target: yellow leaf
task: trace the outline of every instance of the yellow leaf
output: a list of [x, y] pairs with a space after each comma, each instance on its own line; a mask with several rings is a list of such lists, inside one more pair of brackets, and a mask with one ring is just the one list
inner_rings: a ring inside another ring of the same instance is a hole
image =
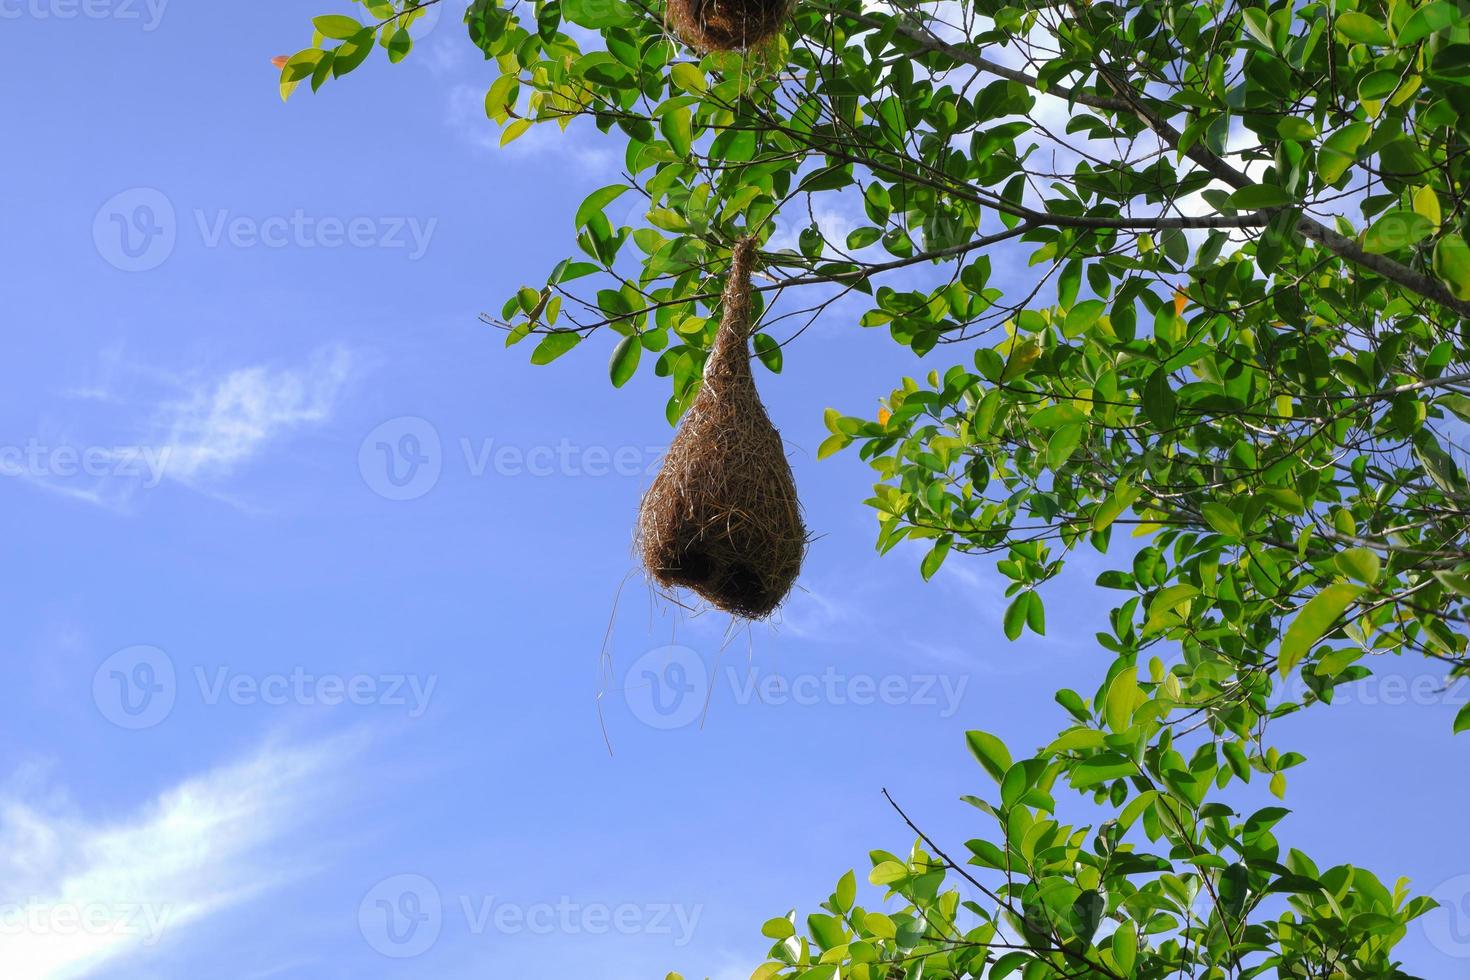
[[1442, 211], [1438, 196], [1430, 186], [1422, 186], [1413, 194], [1413, 205], [1414, 211], [1424, 217], [1437, 229], [1442, 223], [1443, 218]]
[[1039, 346], [1033, 341], [1027, 341], [1017, 347], [1014, 347], [1001, 375], [1001, 382], [1009, 381], [1022, 374], [1039, 358], [1041, 351]]

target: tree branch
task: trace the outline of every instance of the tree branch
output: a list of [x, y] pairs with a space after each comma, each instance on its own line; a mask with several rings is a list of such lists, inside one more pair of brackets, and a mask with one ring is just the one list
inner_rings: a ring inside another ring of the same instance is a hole
[[[1115, 75], [1111, 66], [1098, 61], [1099, 73], [1118, 97], [1101, 96], [1062, 85], [1043, 88], [1036, 77], [1003, 65], [963, 47], [946, 42], [925, 29], [900, 22], [895, 27], [895, 32], [929, 50], [980, 70], [1027, 86], [1039, 92], [1098, 109], [1131, 113], [1141, 120], [1163, 143], [1178, 152], [1183, 136], [1168, 120], [1144, 103], [1132, 87]], [[1347, 261], [1375, 273], [1463, 317], [1470, 317], [1470, 303], [1455, 296], [1443, 283], [1386, 256], [1366, 251], [1359, 243], [1303, 213], [1297, 213], [1294, 227], [1301, 235]], [[1237, 190], [1254, 183], [1248, 176], [1198, 142], [1183, 154], [1212, 176]], [[833, 10], [845, 18], [876, 29], [885, 29], [894, 23], [893, 19], [859, 12]], [[1175, 227], [1242, 227], [1259, 224], [1258, 215], [1249, 215], [1240, 225], [1221, 218], [1219, 224], [1179, 225]]]
[[[1341, 258], [1367, 269], [1465, 317], [1470, 317], [1470, 303], [1454, 296], [1444, 284], [1383, 255], [1366, 252], [1358, 242], [1342, 235], [1305, 214], [1298, 214], [1295, 228], [1305, 237], [1316, 242]], [[1131, 86], [1115, 77], [1110, 67], [1099, 63], [1099, 71], [1112, 88], [1128, 101], [1132, 112], [1166, 144], [1177, 151], [1182, 139], [1180, 132], [1170, 123], [1138, 100]], [[1252, 180], [1202, 144], [1196, 142], [1184, 154], [1212, 176], [1237, 189], [1252, 185]]]

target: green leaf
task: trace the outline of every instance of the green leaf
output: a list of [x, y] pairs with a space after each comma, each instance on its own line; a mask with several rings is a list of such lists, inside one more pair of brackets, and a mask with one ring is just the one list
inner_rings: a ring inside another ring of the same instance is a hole
[[869, 882], [874, 885], [884, 885], [903, 880], [908, 877], [908, 870], [904, 865], [895, 861], [884, 861], [875, 866], [869, 874]]
[[1434, 271], [1456, 297], [1462, 300], [1470, 300], [1470, 245], [1461, 236], [1451, 234], [1442, 238], [1436, 246], [1433, 258]]
[[1314, 139], [1317, 134], [1317, 129], [1309, 120], [1296, 116], [1286, 116], [1281, 119], [1277, 126], [1277, 132], [1282, 138], [1302, 141]]
[[1276, 50], [1271, 34], [1271, 29], [1269, 17], [1266, 11], [1255, 7], [1246, 7], [1243, 11], [1243, 24], [1249, 34], [1269, 50]]
[[555, 360], [577, 345], [583, 339], [580, 333], [568, 330], [556, 330], [547, 334], [532, 352], [531, 363], [535, 365], [545, 365]]
[[1432, 187], [1426, 185], [1418, 189], [1413, 196], [1413, 210], [1428, 221], [1433, 229], [1437, 229], [1443, 221], [1443, 214], [1438, 195]]
[[971, 752], [996, 782], [1000, 783], [1013, 763], [1009, 752], [1004, 743], [994, 735], [978, 730], [973, 730], [966, 733], [967, 744]]
[[1026, 623], [1029, 628], [1038, 635], [1045, 635], [1045, 624], [1044, 605], [1039, 593], [1035, 591], [1030, 591], [1025, 594], [1029, 596], [1027, 607]]
[[1169, 373], [1162, 367], [1152, 373], [1146, 381], [1142, 395], [1142, 405], [1145, 416], [1152, 422], [1156, 429], [1166, 431], [1173, 428], [1176, 415], [1176, 397], [1171, 387]]
[[863, 924], [868, 933], [881, 939], [894, 939], [897, 935], [897, 931], [892, 919], [888, 916], [878, 912], [869, 912], [864, 915]]
[[401, 63], [411, 51], [413, 43], [412, 37], [408, 31], [400, 28], [393, 31], [387, 41], [386, 48], [391, 63], [396, 64]]
[[360, 65], [372, 51], [374, 43], [374, 34], [371, 28], [363, 28], [358, 33], [347, 39], [335, 50], [332, 65], [332, 73], [334, 77], [344, 76]]
[[766, 921], [761, 928], [762, 935], [778, 941], [795, 935], [795, 925], [786, 917], [776, 917]]
[[1097, 323], [1106, 308], [1105, 301], [1093, 299], [1077, 303], [1068, 311], [1062, 326], [1063, 335], [1069, 339], [1073, 339], [1085, 333]]
[[1367, 585], [1374, 585], [1378, 580], [1381, 567], [1381, 560], [1377, 553], [1367, 548], [1357, 547], [1345, 550], [1336, 556], [1336, 564], [1348, 576]]
[[625, 183], [606, 186], [594, 191], [584, 199], [578, 208], [575, 217], [575, 226], [579, 229], [583, 227], [592, 219], [594, 215], [602, 213], [606, 206], [624, 194], [629, 188]]
[[1249, 870], [1243, 862], [1230, 865], [1221, 873], [1218, 886], [1219, 896], [1222, 909], [1231, 920], [1238, 920], [1244, 909], [1248, 894]]
[[1470, 730], [1470, 704], [1466, 704], [1460, 708], [1455, 717], [1453, 725], [1453, 733], [1458, 734]]
[[925, 581], [930, 580], [937, 572], [942, 565], [949, 551], [953, 541], [953, 536], [946, 534], [939, 537], [931, 549], [925, 556], [921, 564], [921, 575]]
[[679, 62], [670, 67], [670, 76], [674, 83], [681, 89], [692, 94], [703, 94], [707, 89], [707, 84], [704, 73], [694, 64], [687, 62]]
[[1079, 444], [1084, 430], [1081, 424], [1073, 423], [1062, 426], [1055, 431], [1049, 441], [1047, 449], [1047, 460], [1049, 468], [1056, 471], [1069, 460]]
[[818, 447], [817, 456], [818, 460], [824, 459], [847, 447], [852, 441], [852, 437], [843, 433], [836, 433], [826, 438]]
[[660, 130], [675, 154], [682, 158], [690, 155], [692, 144], [692, 117], [689, 109], [679, 106], [663, 113], [660, 117]]
[[1392, 69], [1382, 69], [1377, 71], [1370, 72], [1362, 76], [1358, 85], [1358, 94], [1360, 99], [1366, 101], [1375, 101], [1384, 99], [1396, 90], [1401, 81], [1400, 75]]
[[767, 334], [758, 332], [751, 337], [755, 353], [760, 362], [773, 373], [780, 374], [783, 364], [783, 350], [781, 344]]
[[319, 65], [329, 57], [328, 53], [316, 48], [308, 48], [290, 57], [282, 68], [280, 79], [280, 95], [285, 102], [302, 80], [313, 76]]
[[503, 147], [508, 145], [527, 131], [531, 125], [531, 120], [525, 119], [518, 119], [505, 127], [501, 135], [499, 145]]
[[1191, 602], [1201, 591], [1190, 583], [1178, 583], [1162, 589], [1154, 596], [1149, 606], [1148, 618], [1144, 628], [1144, 634], [1149, 635], [1163, 631], [1179, 624], [1181, 620], [1178, 610], [1184, 603]]
[[1104, 718], [1109, 728], [1120, 733], [1128, 730], [1134, 711], [1145, 698], [1139, 687], [1136, 674], [1133, 668], [1127, 667], [1120, 671], [1110, 682], [1104, 701]]
[[325, 37], [338, 40], [345, 40], [353, 37], [366, 28], [354, 18], [342, 15], [325, 15], [313, 18], [313, 25], [318, 32]]
[[1013, 641], [1019, 638], [1025, 626], [1029, 610], [1029, 592], [1022, 592], [1016, 596], [1007, 607], [1003, 615], [1003, 631], [1007, 638]]
[[1283, 206], [1291, 203], [1292, 198], [1281, 186], [1273, 184], [1253, 184], [1240, 189], [1230, 195], [1229, 202], [1232, 207], [1241, 211], [1252, 211]]
[[1338, 16], [1336, 20], [1336, 29], [1339, 36], [1351, 42], [1382, 46], [1389, 46], [1392, 42], [1388, 34], [1378, 21], [1366, 14], [1356, 11], [1349, 11]]
[[496, 79], [487, 90], [485, 108], [487, 117], [496, 122], [503, 123], [508, 117], [509, 111], [515, 106], [519, 92], [519, 78], [514, 74], [505, 74]]
[[611, 381], [615, 388], [620, 388], [635, 374], [640, 358], [643, 345], [637, 336], [630, 335], [622, 338], [614, 350], [610, 361], [609, 370]]
[[1219, 502], [1210, 502], [1202, 505], [1201, 512], [1207, 523], [1217, 532], [1238, 541], [1246, 537], [1240, 518], [1230, 506]]
[[1113, 934], [1111, 940], [1111, 949], [1114, 960], [1120, 972], [1126, 976], [1131, 975], [1136, 961], [1138, 949], [1138, 935], [1132, 924], [1124, 923], [1119, 926]]
[[595, 30], [625, 25], [634, 21], [636, 16], [628, 5], [620, 0], [562, 0], [562, 14], [569, 21], [579, 26]]
[[1372, 126], [1365, 122], [1355, 122], [1349, 124], [1331, 135], [1324, 141], [1318, 155], [1318, 173], [1326, 183], [1333, 184], [1355, 163], [1358, 150], [1372, 133]]
[[1386, 253], [1414, 245], [1426, 238], [1434, 231], [1434, 227], [1427, 218], [1417, 212], [1404, 209], [1395, 209], [1381, 216], [1365, 233], [1363, 245], [1366, 252], [1379, 254]]
[[1432, 34], [1454, 26], [1460, 18], [1456, 5], [1442, 0], [1436, 0], [1415, 10], [1399, 32], [1395, 43], [1399, 47], [1407, 47], [1417, 43]]
[[856, 891], [854, 871], [849, 870], [840, 878], [834, 893], [834, 903], [840, 911], [846, 912], [852, 909], [855, 901]]
[[1363, 591], [1362, 586], [1345, 583], [1336, 583], [1325, 588], [1308, 602], [1297, 614], [1287, 629], [1279, 647], [1278, 664], [1280, 674], [1284, 677], [1303, 658], [1339, 617]]

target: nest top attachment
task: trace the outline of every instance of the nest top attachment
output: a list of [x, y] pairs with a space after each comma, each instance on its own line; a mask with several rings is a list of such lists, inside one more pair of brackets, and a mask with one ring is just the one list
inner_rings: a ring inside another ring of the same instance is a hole
[[667, 17], [679, 36], [691, 46], [703, 52], [749, 50], [768, 40], [780, 31], [790, 11], [791, 0], [668, 0]]
[[804, 559], [807, 540], [796, 489], [782, 441], [761, 403], [750, 365], [751, 272], [756, 256], [756, 241], [743, 238], [734, 248], [732, 266], [723, 298], [723, 317], [704, 371], [701, 389], [686, 413], [658, 475], [642, 501], [638, 525], [639, 551], [648, 574], [664, 588], [686, 587], [719, 609], [744, 618], [759, 619], [771, 615], [789, 593]]

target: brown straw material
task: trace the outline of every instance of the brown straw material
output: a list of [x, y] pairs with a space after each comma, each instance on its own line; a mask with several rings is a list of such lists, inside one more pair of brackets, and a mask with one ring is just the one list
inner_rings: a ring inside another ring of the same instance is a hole
[[747, 619], [766, 618], [785, 600], [801, 568], [807, 541], [796, 489], [780, 435], [769, 420], [754, 384], [747, 341], [751, 314], [750, 278], [756, 251], [755, 239], [743, 239], [734, 247], [733, 262], [723, 299], [723, 318], [704, 371], [702, 387], [684, 417], [658, 475], [641, 503], [637, 539], [646, 570], [662, 587], [687, 587], [717, 608]]
[[703, 52], [748, 50], [775, 36], [782, 28], [790, 8], [790, 0], [668, 0], [666, 17], [676, 32], [689, 46]]

